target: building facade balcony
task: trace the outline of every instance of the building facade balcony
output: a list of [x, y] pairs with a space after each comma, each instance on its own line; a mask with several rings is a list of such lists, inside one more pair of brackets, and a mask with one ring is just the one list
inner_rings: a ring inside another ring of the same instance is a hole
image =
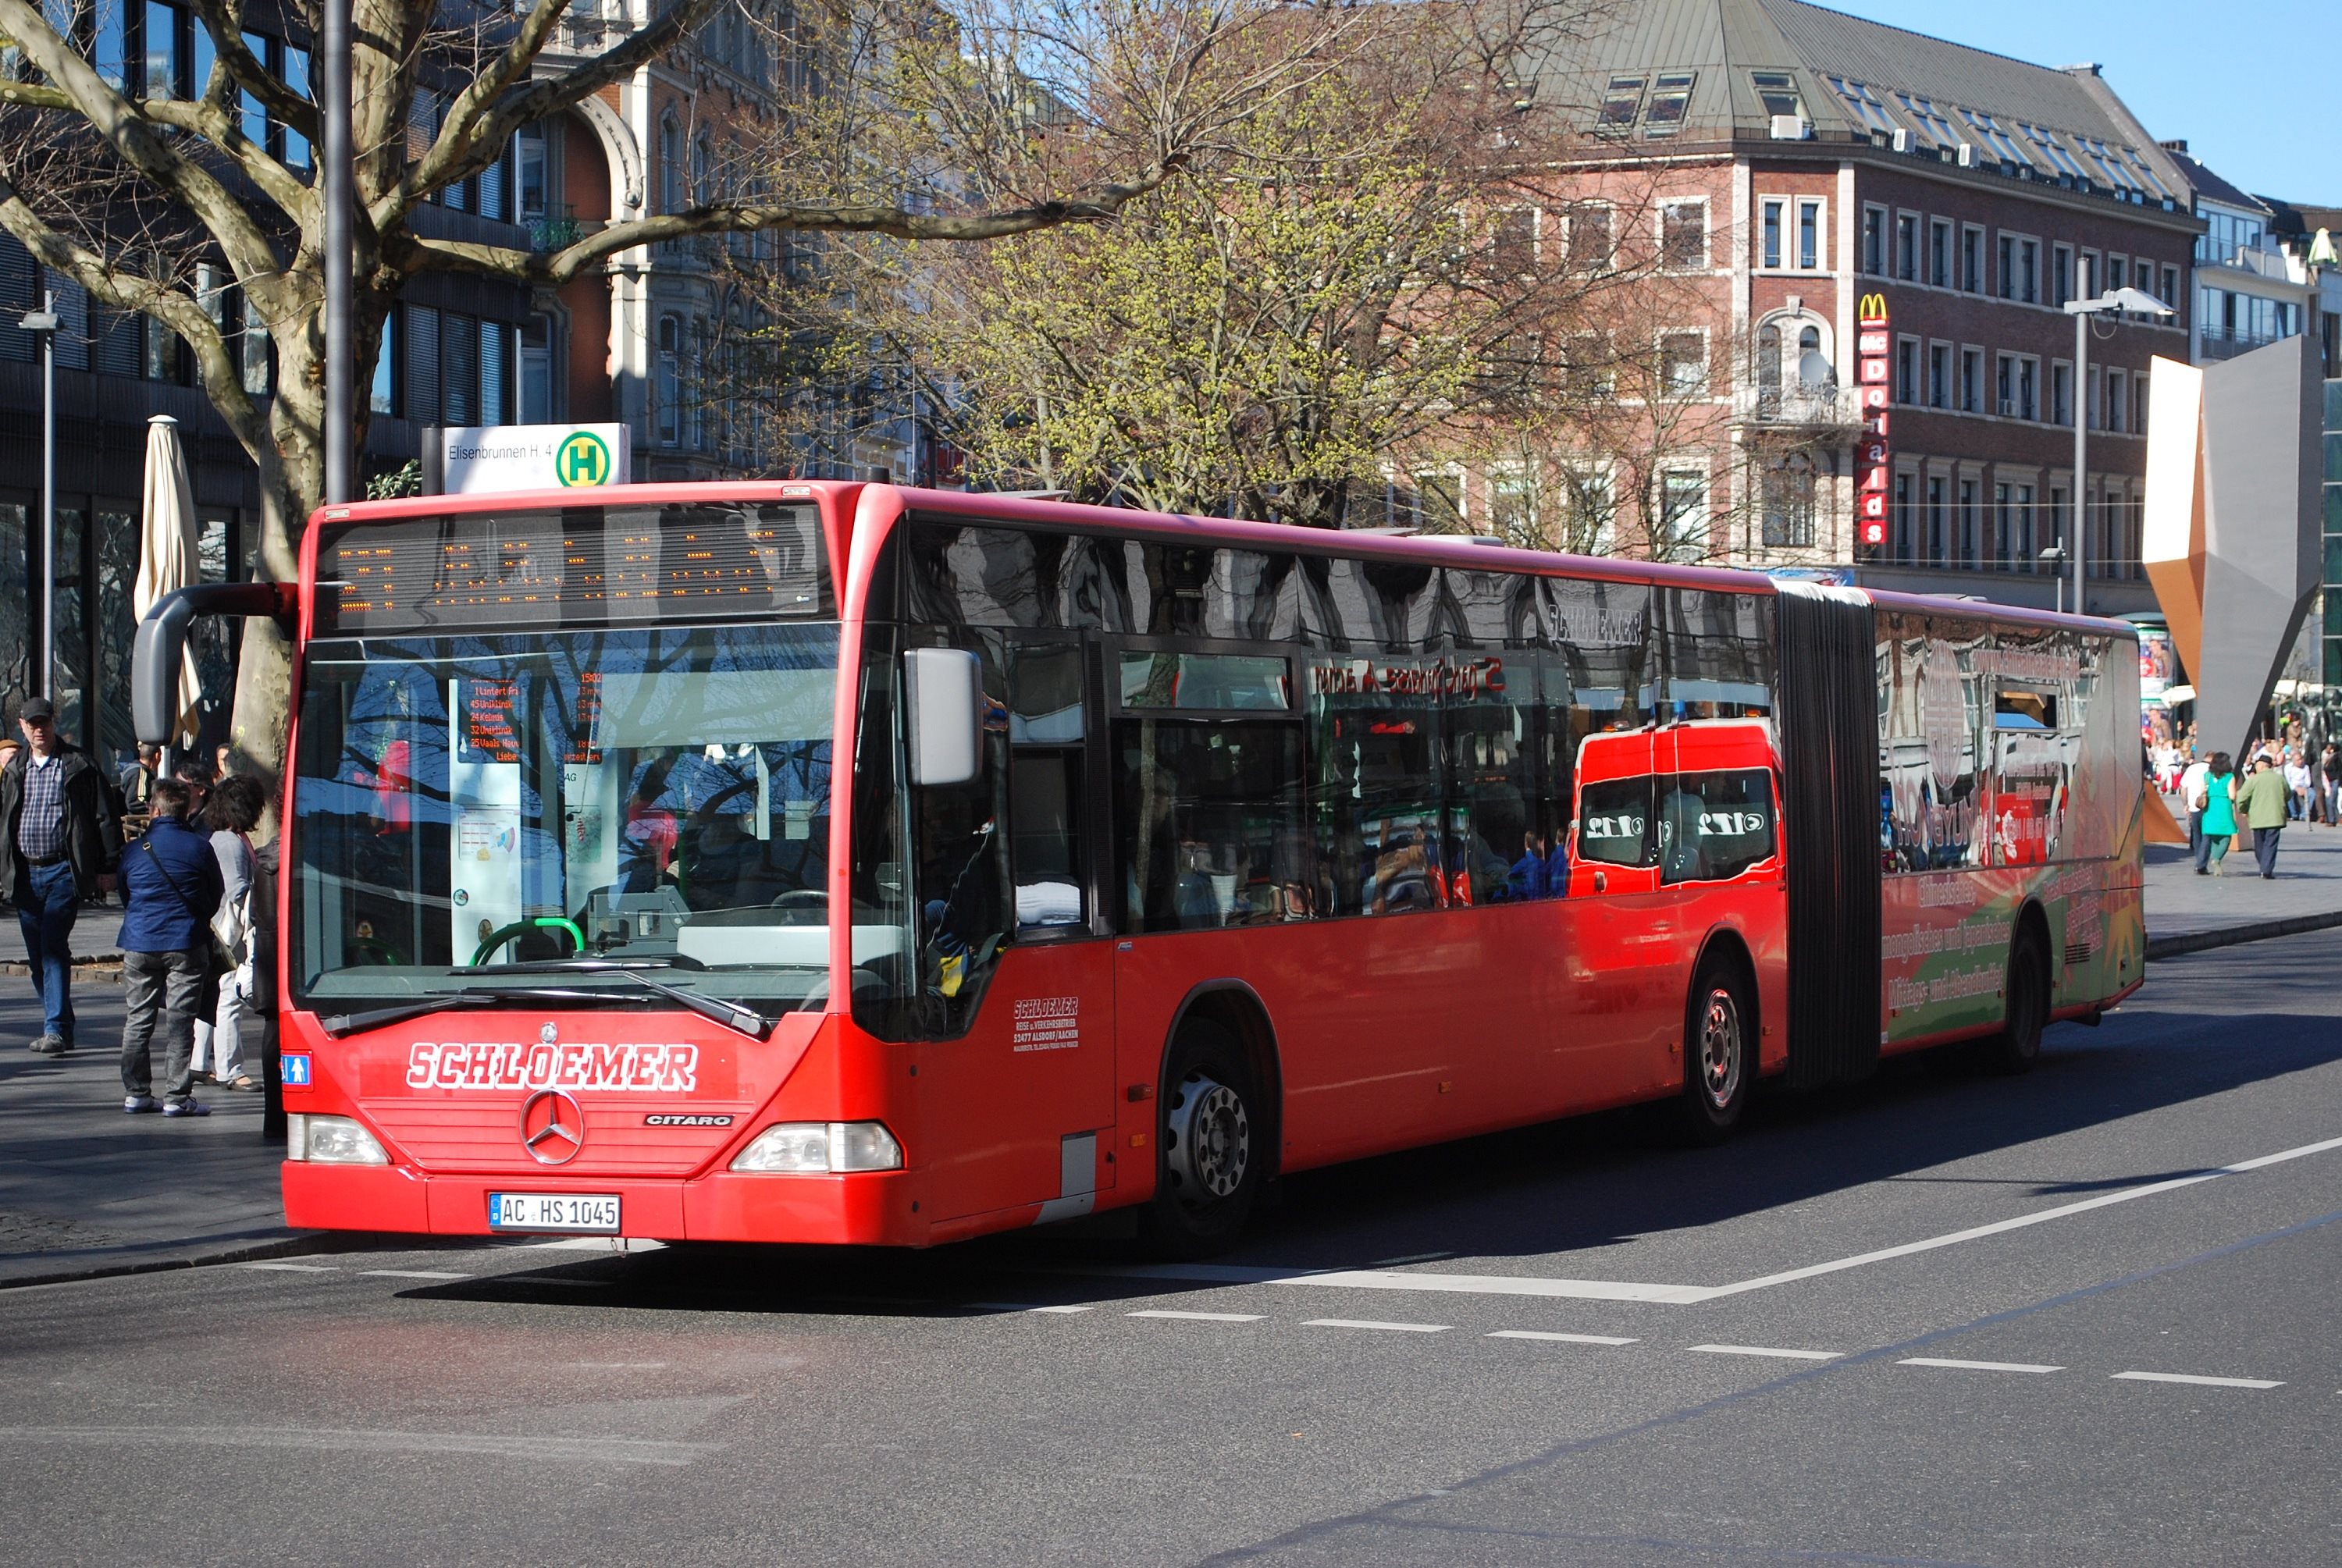
[[1860, 428], [1859, 395], [1855, 390], [1837, 386], [1797, 384], [1790, 385], [1743, 387], [1735, 394], [1734, 422], [1747, 426], [1793, 431], [1806, 434], [1841, 433], [1848, 438]]

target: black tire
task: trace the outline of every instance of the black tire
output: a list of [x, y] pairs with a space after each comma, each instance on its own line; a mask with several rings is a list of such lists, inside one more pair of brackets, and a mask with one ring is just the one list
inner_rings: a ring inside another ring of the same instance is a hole
[[1746, 1113], [1759, 1069], [1759, 1034], [1753, 993], [1743, 966], [1726, 954], [1712, 954], [1702, 960], [1687, 994], [1684, 1039], [1685, 1080], [1679, 1103], [1682, 1126], [1688, 1140], [1697, 1144], [1716, 1144], [1731, 1135]]
[[1245, 1054], [1230, 1033], [1216, 1023], [1196, 1019], [1183, 1024], [1168, 1055], [1156, 1124], [1157, 1165], [1156, 1194], [1143, 1215], [1142, 1234], [1149, 1251], [1168, 1258], [1196, 1258], [1224, 1250], [1240, 1234], [1258, 1197], [1269, 1155], [1266, 1141], [1272, 1124]]
[[2005, 1021], [2002, 1029], [1985, 1042], [1984, 1062], [1991, 1071], [2011, 1074], [2028, 1073], [2037, 1064], [2050, 1009], [2051, 981], [2047, 944], [2036, 924], [2022, 925], [2013, 941], [2005, 988]]

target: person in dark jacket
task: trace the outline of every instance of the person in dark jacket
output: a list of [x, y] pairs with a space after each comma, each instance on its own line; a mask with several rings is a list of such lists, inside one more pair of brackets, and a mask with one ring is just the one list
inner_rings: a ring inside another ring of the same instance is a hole
[[44, 1032], [30, 1046], [35, 1053], [62, 1056], [72, 1049], [75, 1020], [70, 994], [72, 932], [81, 903], [102, 890], [111, 890], [120, 851], [119, 823], [109, 807], [107, 782], [96, 764], [55, 732], [54, 706], [45, 698], [32, 698], [19, 707], [18, 724], [26, 744], [0, 772], [0, 854], [5, 856], [5, 876], [27, 949], [31, 974], [44, 1006]]
[[165, 1045], [166, 1083], [161, 1109], [166, 1116], [202, 1116], [210, 1113], [193, 1094], [193, 1025], [200, 1009], [211, 953], [211, 924], [225, 890], [222, 874], [207, 833], [188, 822], [190, 790], [181, 780], [165, 779], [154, 785], [151, 826], [124, 857], [125, 913], [118, 940], [123, 952], [125, 1012], [122, 1059], [125, 1112], [135, 1114], [159, 1108], [152, 1092], [151, 1044], [159, 1026]]

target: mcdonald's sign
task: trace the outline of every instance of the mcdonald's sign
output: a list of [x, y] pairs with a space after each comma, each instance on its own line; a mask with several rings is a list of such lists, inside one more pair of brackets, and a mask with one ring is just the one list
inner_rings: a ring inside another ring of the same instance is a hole
[[1885, 328], [1888, 324], [1888, 312], [1884, 294], [1874, 292], [1860, 295], [1857, 304], [1857, 324], [1864, 328]]

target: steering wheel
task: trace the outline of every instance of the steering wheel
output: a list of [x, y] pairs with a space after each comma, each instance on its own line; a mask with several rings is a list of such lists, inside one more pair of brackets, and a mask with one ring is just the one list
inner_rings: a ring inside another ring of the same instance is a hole
[[826, 907], [828, 896], [826, 891], [816, 889], [795, 889], [782, 893], [772, 900], [770, 908]]
[[564, 932], [572, 941], [572, 956], [583, 954], [586, 945], [583, 932], [575, 922], [561, 916], [540, 916], [506, 925], [491, 933], [480, 944], [471, 960], [471, 966], [481, 966], [490, 955], [515, 938], [536, 929], [553, 929]]

